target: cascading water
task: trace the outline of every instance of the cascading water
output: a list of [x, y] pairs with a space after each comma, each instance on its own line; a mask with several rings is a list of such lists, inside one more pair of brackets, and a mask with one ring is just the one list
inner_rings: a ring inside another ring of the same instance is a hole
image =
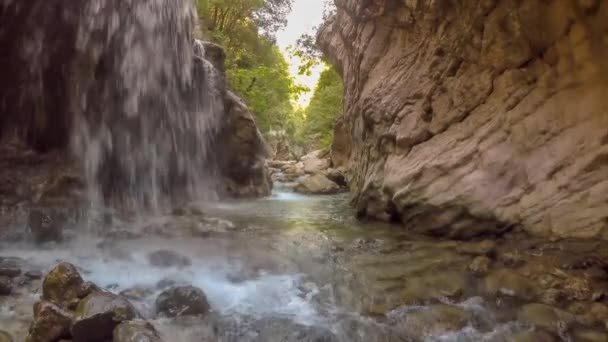
[[218, 71], [207, 61], [203, 60], [204, 49], [198, 48], [198, 55], [194, 56], [193, 33], [196, 12], [191, 0], [90, 0], [83, 6], [78, 25], [76, 43], [76, 57], [72, 72], [73, 109], [76, 113], [72, 144], [75, 152], [84, 162], [84, 168], [95, 197], [131, 208], [142, 206], [152, 209], [160, 208], [166, 199], [200, 198], [212, 196], [214, 190], [213, 175], [215, 171], [212, 150], [213, 139], [219, 128], [219, 118], [223, 110], [223, 81]]

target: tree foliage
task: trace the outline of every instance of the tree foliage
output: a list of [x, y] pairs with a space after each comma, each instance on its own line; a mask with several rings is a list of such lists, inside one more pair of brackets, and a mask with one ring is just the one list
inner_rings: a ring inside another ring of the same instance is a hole
[[275, 43], [274, 34], [286, 25], [286, 18], [291, 9], [292, 0], [197, 0], [199, 18], [211, 39], [224, 47], [227, 56], [226, 63], [226, 72], [229, 86], [244, 99], [256, 117], [259, 128], [264, 133], [274, 130], [282, 130], [289, 124], [294, 110], [292, 102], [305, 88], [296, 85], [294, 79], [290, 74], [288, 65]]
[[328, 66], [321, 74], [310, 103], [305, 112], [305, 122], [303, 134], [309, 137], [313, 137], [319, 144], [314, 148], [328, 148], [333, 140], [333, 135], [334, 127], [337, 117], [342, 113], [343, 85], [342, 79], [332, 67]]

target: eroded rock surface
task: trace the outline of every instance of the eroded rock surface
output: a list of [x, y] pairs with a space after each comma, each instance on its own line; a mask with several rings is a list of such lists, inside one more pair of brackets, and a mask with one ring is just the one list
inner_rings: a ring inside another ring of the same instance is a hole
[[606, 34], [608, 26], [608, 3], [601, 1], [533, 0], [529, 1], [497, 0], [479, 2], [363, 0], [336, 0], [338, 12], [320, 31], [319, 43], [345, 81], [345, 113], [336, 127], [334, 161], [338, 166], [349, 164], [352, 170], [351, 186], [359, 214], [386, 220], [399, 220], [411, 230], [460, 238], [503, 232], [513, 226], [521, 226], [534, 234], [608, 238], [608, 100], [605, 95], [608, 91]]

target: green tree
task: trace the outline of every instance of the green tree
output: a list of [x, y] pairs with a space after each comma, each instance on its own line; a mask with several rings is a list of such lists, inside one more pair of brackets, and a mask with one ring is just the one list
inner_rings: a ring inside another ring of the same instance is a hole
[[198, 0], [198, 14], [204, 28], [212, 40], [223, 46], [226, 52], [226, 71], [229, 87], [244, 99], [256, 117], [258, 125], [263, 134], [275, 130], [287, 131], [290, 126], [294, 126], [294, 108], [292, 102], [307, 88], [296, 85], [294, 79], [289, 72], [289, 66], [275, 43], [274, 34], [286, 25], [286, 18], [291, 9], [292, 0]]
[[313, 148], [328, 148], [331, 144], [333, 140], [333, 133], [336, 120], [338, 116], [342, 113], [343, 97], [343, 83], [341, 78], [333, 68], [326, 64], [327, 68], [322, 72], [310, 103], [305, 112], [305, 121], [303, 134], [309, 137], [314, 137], [319, 143]]

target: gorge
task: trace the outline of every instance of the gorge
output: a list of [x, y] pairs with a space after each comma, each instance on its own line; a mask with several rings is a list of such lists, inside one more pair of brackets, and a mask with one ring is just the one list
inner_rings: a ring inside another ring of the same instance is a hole
[[[497, 0], [475, 1], [435, 0], [335, 0], [336, 9], [319, 29], [317, 44], [344, 82], [343, 113], [336, 121], [331, 149], [310, 152], [297, 160], [274, 160], [256, 104], [248, 91], [266, 85], [256, 78], [237, 86], [232, 51], [215, 43], [226, 37], [205, 31], [201, 3], [214, 5], [224, 1], [160, 0], [0, 0], [0, 333], [0, 342], [255, 341], [518, 341], [608, 341], [608, 98], [608, 3], [598, 0]], [[269, 1], [269, 14], [278, 16], [281, 1]]]

